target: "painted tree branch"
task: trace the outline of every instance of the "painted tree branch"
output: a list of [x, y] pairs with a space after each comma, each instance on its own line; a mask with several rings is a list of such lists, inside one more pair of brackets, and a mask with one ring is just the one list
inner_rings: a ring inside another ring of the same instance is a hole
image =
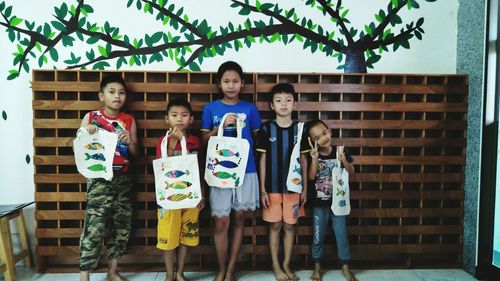
[[[135, 3], [138, 10], [154, 15], [168, 28], [150, 35], [145, 34], [143, 38], [130, 38], [125, 34], [120, 34], [118, 27], [113, 27], [107, 22], [102, 26], [90, 22], [88, 16], [94, 9], [82, 0], [78, 0], [69, 8], [64, 1], [60, 7], [55, 7], [56, 13], [55, 20], [38, 26], [25, 20], [26, 29], [17, 26], [24, 20], [11, 15], [12, 7], [6, 7], [5, 2], [0, 2], [1, 26], [5, 27], [11, 41], [19, 41], [13, 63], [17, 70], [11, 70], [8, 79], [12, 79], [18, 76], [22, 69], [29, 72], [28, 55], [38, 59], [39, 66], [48, 63], [47, 52], [55, 63], [59, 60], [56, 46], [73, 47], [74, 35], [89, 45], [88, 51], [76, 49], [77, 56], [71, 51], [71, 59], [64, 60], [66, 67], [71, 69], [91, 67], [95, 69], [103, 69], [110, 66], [109, 62], [116, 60], [118, 70], [123, 65], [146, 64], [149, 57], [149, 63], [167, 58], [176, 62], [180, 69], [198, 70], [204, 58], [223, 55], [226, 50], [233, 48], [237, 51], [245, 46], [250, 47], [258, 39], [260, 43], [279, 40], [285, 45], [295, 40], [299, 41], [313, 53], [317, 50], [334, 57], [341, 63], [347, 56], [346, 63], [364, 63], [369, 68], [381, 58], [371, 50], [388, 51], [387, 46], [394, 45], [394, 52], [400, 45], [409, 49], [409, 40], [415, 36], [421, 41], [423, 18], [414, 23], [408, 24], [396, 36], [388, 27], [403, 23], [397, 14], [405, 6], [419, 8], [417, 0], [388, 0], [387, 15], [382, 10], [375, 16], [380, 23], [376, 26], [372, 21], [366, 28], [367, 34], [358, 34], [358, 30], [346, 24], [351, 22], [346, 18], [348, 10], [342, 7], [342, 0], [338, 0], [335, 5], [330, 0], [307, 0], [306, 4], [319, 9], [333, 21], [340, 32], [337, 36], [327, 28], [316, 24], [310, 19], [298, 16], [294, 9], [286, 11], [279, 7], [279, 3], [261, 3], [255, 0], [255, 4], [249, 4], [250, 0], [231, 0], [231, 8], [240, 9], [240, 15], [258, 14], [264, 15], [269, 21], [252, 21], [250, 17], [236, 27], [230, 22], [216, 31], [204, 20], [190, 21], [187, 15], [183, 13], [183, 7], [177, 9], [174, 4], [167, 4], [168, 0], [127, 0], [127, 8]], [[95, 56], [95, 42], [100, 55]], [[422, 0], [430, 3], [436, 0]], [[354, 68], [364, 72], [363, 68]], [[355, 53], [356, 59], [350, 58]], [[343, 69], [342, 64], [337, 69]]]
[[338, 0], [336, 8], [336, 10], [333, 10], [328, 4], [325, 0], [318, 0], [318, 2], [326, 11], [331, 17], [337, 19], [337, 22], [341, 28], [348, 43], [348, 45], [354, 45], [354, 41], [341, 16], [340, 15], [339, 10], [341, 6], [342, 0]]

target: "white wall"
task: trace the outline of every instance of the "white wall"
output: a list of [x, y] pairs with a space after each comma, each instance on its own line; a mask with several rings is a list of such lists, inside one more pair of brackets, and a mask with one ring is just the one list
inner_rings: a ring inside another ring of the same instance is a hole
[[[16, 44], [10, 42], [2, 25], [0, 31], [0, 91], [0, 130], [2, 135], [0, 149], [0, 204], [10, 204], [34, 200], [33, 165], [32, 159], [33, 155], [32, 101], [30, 85], [31, 75], [24, 72], [15, 80], [7, 81], [8, 70], [12, 69], [12, 54], [16, 49]], [[370, 72], [393, 73], [455, 73], [456, 63], [458, 0], [437, 1], [432, 3], [419, 0], [420, 9], [403, 9], [399, 14], [404, 22], [415, 21], [420, 17], [425, 17], [424, 29], [425, 33], [422, 42], [414, 38], [410, 41], [411, 49], [400, 49], [395, 52], [384, 53], [381, 59]], [[233, 50], [227, 52], [224, 56], [206, 59], [200, 67], [205, 71], [214, 71], [223, 60], [237, 60], [248, 72], [339, 72], [336, 68], [338, 64], [335, 59], [329, 58], [319, 52], [311, 54], [309, 49], [303, 50], [302, 45], [296, 43], [285, 46], [276, 42], [272, 44], [253, 45], [250, 49], [245, 48], [237, 52]], [[107, 21], [131, 37], [142, 37], [144, 32], [151, 33], [166, 29], [153, 19], [156, 17], [133, 8], [126, 9], [126, 1], [86, 1], [95, 11], [87, 19], [102, 25]], [[219, 25], [226, 25], [229, 20], [238, 25], [246, 18], [237, 14], [238, 10], [229, 7], [231, 1], [211, 0], [176, 0], [168, 3], [175, 3], [178, 8], [184, 5], [184, 12], [191, 19], [206, 19], [216, 31]], [[13, 13], [16, 17], [39, 23], [53, 20], [54, 6], [59, 6], [63, 1], [51, 0], [28, 0], [22, 1], [6, 0], [7, 6], [13, 5]], [[344, 2], [345, 7], [351, 9], [348, 16], [353, 26], [362, 30], [365, 23], [372, 21], [375, 13], [380, 9], [385, 9], [390, 0], [349, 0]], [[335, 26], [316, 9], [304, 6], [305, 1], [279, 1], [280, 6], [287, 8], [295, 7], [297, 14], [312, 18], [315, 23], [322, 24], [326, 29], [338, 31]], [[46, 67], [66, 68], [62, 61], [69, 56], [70, 51], [82, 56], [89, 47], [76, 43], [74, 48], [57, 47], [60, 55], [59, 64], [50, 62]], [[178, 67], [170, 61], [143, 66], [139, 69], [174, 70]], [[33, 234], [34, 225], [32, 208], [28, 212], [28, 223]], [[37, 59], [30, 59], [31, 68], [38, 68]], [[7, 120], [1, 118], [2, 110], [7, 112]], [[68, 5], [76, 5], [77, 1], [66, 1]], [[30, 164], [26, 163], [26, 154], [31, 158]], [[249, 14], [252, 19], [263, 18]]]

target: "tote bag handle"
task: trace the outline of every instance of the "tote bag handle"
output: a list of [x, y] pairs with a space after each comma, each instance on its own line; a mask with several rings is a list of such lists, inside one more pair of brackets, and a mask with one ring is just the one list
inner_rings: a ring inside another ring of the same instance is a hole
[[[220, 124], [218, 128], [218, 132], [217, 136], [222, 138], [224, 129], [223, 127], [226, 117], [231, 113], [226, 113], [223, 117]], [[242, 138], [242, 129], [243, 129], [241, 124], [240, 123], [238, 119], [237, 118], [236, 124], [237, 134], [237, 138], [240, 139]]]
[[[161, 144], [161, 150], [162, 158], [165, 159], [168, 157], [167, 152], [168, 139], [169, 135], [169, 133], [168, 129], [164, 137]], [[183, 135], [180, 141], [181, 141], [181, 155], [187, 155], [187, 150], [185, 137]]]

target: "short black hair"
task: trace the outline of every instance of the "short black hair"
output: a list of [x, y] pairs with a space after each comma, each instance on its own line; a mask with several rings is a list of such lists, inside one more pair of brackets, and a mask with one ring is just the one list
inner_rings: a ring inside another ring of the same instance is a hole
[[167, 115], [173, 106], [181, 106], [189, 110], [190, 115], [193, 115], [192, 108], [189, 102], [186, 100], [182, 98], [178, 98], [170, 100], [167, 106], [166, 111]]
[[316, 119], [308, 121], [305, 125], [307, 129], [307, 136], [310, 136], [310, 129], [320, 124], [324, 125], [325, 127], [329, 129], [328, 125], [323, 121], [319, 119]]
[[292, 95], [295, 102], [296, 100], [297, 102], [297, 93], [296, 93], [293, 85], [289, 83], [279, 83], [275, 85], [274, 85], [272, 89], [271, 90], [271, 98], [270, 102], [272, 102], [272, 98], [273, 100], [275, 94], [282, 93], [287, 93]]
[[103, 93], [106, 86], [111, 83], [118, 83], [122, 85], [125, 89], [125, 91], [127, 91], [126, 86], [126, 84], [124, 80], [120, 75], [115, 74], [111, 74], [102, 78], [101, 82], [100, 83], [100, 91]]
[[228, 71], [232, 70], [238, 73], [241, 79], [244, 80], [244, 74], [241, 66], [237, 63], [233, 61], [226, 61], [219, 66], [216, 76], [217, 81], [217, 85], [221, 83], [221, 79], [225, 72]]

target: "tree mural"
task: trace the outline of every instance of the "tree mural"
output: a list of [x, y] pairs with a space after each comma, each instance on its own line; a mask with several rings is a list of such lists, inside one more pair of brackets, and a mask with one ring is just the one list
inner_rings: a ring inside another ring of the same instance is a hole
[[[10, 41], [16, 44], [16, 49], [13, 55], [13, 69], [9, 71], [8, 80], [15, 79], [23, 71], [30, 72], [30, 60], [36, 60], [39, 67], [62, 60], [68, 69], [85, 68], [99, 69], [114, 68], [119, 69], [125, 66], [144, 65], [169, 59], [175, 62], [180, 70], [199, 70], [204, 59], [223, 55], [229, 49], [237, 50], [257, 44], [281, 42], [284, 46], [298, 40], [304, 49], [312, 53], [321, 52], [342, 64], [336, 68], [348, 72], [365, 72], [380, 60], [382, 54], [392, 46], [392, 51], [397, 51], [400, 47], [410, 49], [410, 40], [414, 37], [422, 41], [424, 18], [419, 18], [416, 22], [404, 23], [398, 14], [403, 8], [418, 9], [420, 4], [415, 0], [388, 0], [387, 8], [378, 10], [371, 22], [364, 24], [363, 31], [349, 26], [349, 10], [342, 5], [342, 0], [310, 0], [302, 1], [305, 6], [316, 9], [332, 22], [332, 26], [326, 26], [315, 23], [313, 19], [302, 16], [293, 8], [286, 10], [277, 3], [264, 3], [258, 0], [230, 0], [231, 7], [246, 18], [241, 24], [230, 23], [216, 30], [204, 19], [191, 20], [182, 8], [163, 0], [127, 0], [127, 8], [136, 9], [154, 18], [165, 26], [165, 30], [145, 34], [143, 38], [132, 38], [107, 21], [102, 24], [90, 21], [89, 15], [95, 11], [93, 7], [80, 0], [72, 4], [63, 3], [54, 9], [54, 20], [40, 24], [13, 15], [13, 7], [0, 2], [1, 24], [5, 28]], [[69, 57], [62, 59], [59, 55], [60, 48], [72, 48]], [[86, 50], [75, 46], [76, 39], [84, 43]], [[254, 20], [250, 17], [253, 13], [262, 16], [266, 19]], [[427, 2], [434, 2], [437, 0], [423, 0]]]

